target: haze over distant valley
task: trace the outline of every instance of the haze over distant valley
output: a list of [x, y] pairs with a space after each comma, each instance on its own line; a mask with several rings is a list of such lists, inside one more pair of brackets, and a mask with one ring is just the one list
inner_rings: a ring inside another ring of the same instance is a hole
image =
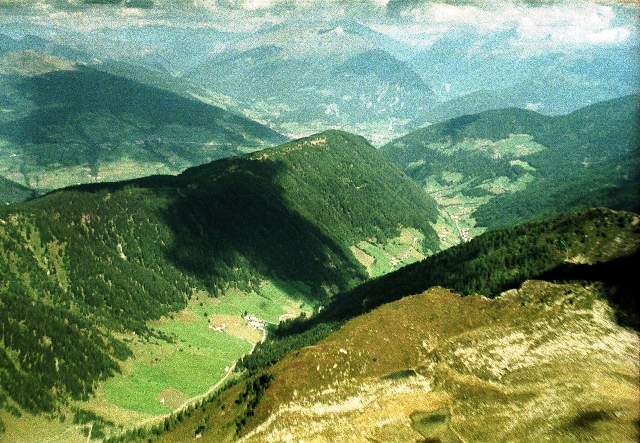
[[0, 0], [0, 442], [231, 442], [530, 442], [638, 441], [640, 419], [638, 281], [640, 225], [640, 2], [607, 0], [578, 2], [446, 0]]
[[428, 123], [489, 109], [523, 107], [552, 115], [569, 112], [599, 101], [638, 92], [640, 67], [635, 6], [612, 3], [557, 3], [546, 5], [519, 3], [437, 3], [417, 1], [312, 2], [302, 1], [184, 1], [178, 6], [169, 1], [23, 1], [3, 1], [0, 33], [15, 40], [0, 44], [0, 52], [34, 49], [111, 72], [135, 77], [139, 81], [159, 81], [164, 75], [172, 80], [163, 84], [268, 125], [274, 130], [294, 138], [332, 128], [354, 132], [379, 145]]

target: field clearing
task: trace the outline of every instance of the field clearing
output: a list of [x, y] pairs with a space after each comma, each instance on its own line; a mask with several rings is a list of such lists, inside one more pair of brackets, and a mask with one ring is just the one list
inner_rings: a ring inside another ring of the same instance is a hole
[[[134, 368], [132, 373], [128, 375], [119, 375], [108, 381], [105, 388], [105, 398], [121, 408], [152, 415], [172, 412], [172, 405], [166, 402], [161, 404], [162, 393], [171, 389], [178, 404], [189, 398], [194, 397], [204, 392], [225, 376], [226, 372], [224, 368], [230, 364], [229, 360], [217, 357], [211, 351], [198, 353], [183, 351], [174, 353], [157, 365], [150, 365], [134, 362]], [[251, 345], [245, 342], [247, 346], [250, 351]]]
[[459, 151], [477, 151], [493, 158], [504, 156], [521, 157], [545, 150], [546, 147], [534, 141], [533, 136], [526, 134], [511, 134], [509, 138], [495, 141], [482, 139], [467, 139], [452, 146], [446, 144], [436, 143], [430, 143], [428, 148], [438, 151], [450, 154]]
[[260, 341], [262, 337], [262, 333], [259, 331], [247, 326], [247, 321], [236, 315], [216, 314], [218, 315], [210, 315], [209, 317], [211, 325], [225, 325], [224, 332], [217, 332], [221, 334], [226, 333], [252, 343], [256, 343]]
[[362, 250], [356, 246], [351, 246], [349, 249], [354, 256], [366, 269], [369, 277], [373, 277], [373, 272], [371, 267], [375, 262], [375, 258], [369, 255]]
[[[122, 373], [108, 380], [104, 385], [104, 398], [119, 408], [150, 415], [164, 414], [173, 411], [171, 402], [161, 403], [162, 393], [169, 389], [173, 389], [175, 398], [179, 398], [180, 402], [203, 393], [226, 375], [225, 368], [229, 367], [242, 355], [250, 351], [252, 346], [249, 342], [225, 333], [215, 332], [207, 328], [207, 332], [211, 338], [207, 343], [208, 348], [182, 347], [184, 342], [179, 345], [160, 345], [153, 354], [131, 362]], [[154, 362], [148, 362], [153, 358]]]
[[308, 300], [310, 289], [293, 283], [274, 281], [260, 283], [259, 293], [254, 292], [248, 293], [236, 290], [232, 290], [227, 293], [224, 300], [214, 306], [213, 313], [243, 316], [245, 312], [256, 316], [260, 319], [271, 323], [278, 324], [280, 315], [287, 314], [298, 315], [303, 312], [312, 312], [314, 305]]
[[[171, 412], [176, 403], [180, 404], [187, 399], [203, 393], [226, 375], [225, 368], [229, 367], [243, 355], [252, 349], [252, 344], [244, 337], [238, 337], [225, 332], [215, 331], [209, 327], [208, 311], [212, 311], [215, 306], [206, 299], [200, 302], [193, 297], [187, 308], [166, 318], [151, 323], [150, 326], [174, 338], [175, 343], [169, 343], [162, 340], [135, 338], [129, 342], [135, 356], [133, 360], [123, 365], [123, 373], [108, 380], [104, 385], [104, 398], [119, 408], [150, 415], [162, 414]], [[162, 405], [163, 394], [170, 390], [172, 394]]]
[[[296, 295], [303, 299], [308, 288], [298, 285], [279, 282], [265, 282], [260, 286], [259, 293], [246, 293], [231, 289], [224, 297], [210, 298], [207, 292], [201, 290], [192, 296], [186, 309], [149, 323], [152, 328], [173, 338], [173, 343], [154, 338], [146, 339], [137, 336], [125, 338], [136, 356], [123, 364], [123, 374], [119, 374], [104, 383], [101, 396], [105, 401], [119, 409], [131, 411], [149, 416], [169, 413], [184, 402], [205, 392], [224, 377], [228, 369], [243, 355], [251, 351], [254, 344], [262, 339], [262, 333], [248, 326], [243, 317], [245, 312], [253, 314], [262, 320], [274, 323], [284, 314], [298, 315], [312, 310], [311, 306], [304, 301], [292, 299]], [[213, 325], [225, 325], [224, 331], [215, 331]]]
[[[26, 442], [32, 442], [47, 443], [51, 442], [82, 443], [86, 442], [86, 438], [79, 433], [80, 427], [72, 424], [69, 418], [63, 424], [58, 420], [45, 422], [42, 417], [23, 412], [20, 418], [15, 417], [3, 410], [0, 414], [0, 418], [4, 423], [6, 427], [5, 433], [0, 434], [2, 438], [0, 439], [3, 443]], [[54, 434], [57, 438], [51, 439]]]
[[350, 248], [355, 257], [362, 265], [366, 267], [370, 276], [375, 277], [385, 274], [396, 268], [419, 261], [425, 258], [425, 255], [430, 255], [433, 251], [423, 251], [421, 246], [425, 236], [417, 230], [412, 228], [402, 228], [399, 236], [391, 240], [384, 245], [377, 245], [366, 241], [362, 241], [356, 245]]

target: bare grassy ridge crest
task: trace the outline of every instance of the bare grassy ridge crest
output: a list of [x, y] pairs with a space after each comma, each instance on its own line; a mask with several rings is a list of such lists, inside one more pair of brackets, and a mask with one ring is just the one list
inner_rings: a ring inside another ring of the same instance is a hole
[[392, 436], [398, 442], [433, 441], [452, 442], [475, 441], [582, 441], [586, 438], [633, 442], [639, 437], [636, 422], [640, 416], [637, 354], [640, 348], [637, 334], [616, 324], [599, 285], [555, 284], [539, 281], [528, 281], [520, 288], [493, 300], [475, 296], [464, 298], [439, 288], [386, 305], [349, 322], [339, 331], [318, 345], [293, 354], [271, 368], [274, 380], [250, 422], [250, 430], [240, 442], [275, 442], [292, 438], [322, 442], [359, 441], [387, 441]]
[[[603, 209], [593, 209], [487, 234], [337, 296], [327, 309], [312, 319], [274, 331], [285, 341], [313, 331], [319, 317], [331, 325], [321, 338], [271, 361], [267, 367], [254, 367], [254, 374], [196, 412], [159, 441], [179, 441], [192, 433], [194, 420], [206, 423], [201, 441], [278, 441], [297, 440], [324, 442], [373, 441], [503, 442], [540, 440], [557, 442], [593, 440], [631, 442], [638, 439], [637, 421], [640, 416], [637, 354], [640, 348], [634, 304], [636, 291], [635, 270], [639, 264], [640, 216]], [[496, 267], [496, 276], [503, 278], [510, 272], [517, 277], [487, 296], [476, 295], [463, 296], [429, 283], [447, 274], [435, 265], [442, 262], [459, 283], [484, 280], [470, 264], [501, 251], [509, 253], [513, 266]], [[252, 380], [267, 373], [274, 378], [249, 415], [240, 396]], [[559, 281], [530, 280], [536, 277]], [[519, 255], [528, 259], [518, 263]]]

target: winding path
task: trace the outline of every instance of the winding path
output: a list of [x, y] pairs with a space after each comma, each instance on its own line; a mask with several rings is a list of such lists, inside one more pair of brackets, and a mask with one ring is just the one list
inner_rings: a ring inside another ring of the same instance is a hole
[[[237, 362], [234, 362], [229, 368], [224, 377], [218, 381], [215, 385], [211, 386], [205, 393], [190, 398], [185, 401], [179, 406], [171, 411], [171, 412], [160, 415], [154, 415], [134, 424], [130, 429], [134, 429], [143, 427], [153, 423], [159, 423], [168, 418], [173, 414], [176, 414], [210, 395], [212, 393], [217, 389], [229, 378], [236, 368]], [[246, 355], [251, 354], [255, 349], [258, 343], [253, 343], [249, 342], [253, 345], [251, 349]], [[266, 330], [263, 330], [262, 336], [260, 342], [264, 342], [266, 338]]]

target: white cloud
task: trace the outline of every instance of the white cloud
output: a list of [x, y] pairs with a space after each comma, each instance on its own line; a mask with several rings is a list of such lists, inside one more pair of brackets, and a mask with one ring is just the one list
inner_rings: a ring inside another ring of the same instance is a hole
[[[0, 5], [23, 5], [24, 17], [37, 23], [80, 30], [161, 24], [181, 26], [207, 27], [229, 32], [250, 32], [266, 26], [283, 22], [292, 17], [319, 20], [331, 20], [341, 17], [351, 17], [379, 32], [418, 48], [426, 48], [448, 32], [464, 28], [487, 34], [514, 29], [518, 36], [513, 41], [514, 48], [527, 52], [554, 50], [578, 46], [611, 44], [628, 41], [637, 30], [628, 17], [621, 21], [615, 13], [621, 7], [584, 1], [557, 3], [533, 7], [523, 3], [504, 2], [469, 4], [426, 3], [422, 6], [402, 13], [400, 20], [389, 21], [384, 9], [388, 0], [253, 0], [155, 0], [153, 9], [116, 8], [101, 6], [86, 7], [81, 0], [48, 0], [38, 1], [16, 0], [0, 0]], [[4, 17], [0, 13], [0, 24]]]
[[248, 10], [252, 11], [260, 9], [267, 9], [273, 6], [273, 0], [248, 0], [244, 2], [243, 7]]
[[436, 37], [461, 28], [472, 29], [479, 33], [488, 34], [512, 29], [517, 31], [518, 39], [514, 40], [514, 44], [524, 50], [537, 51], [560, 50], [578, 46], [620, 43], [629, 40], [635, 26], [629, 19], [619, 21], [613, 6], [591, 2], [558, 3], [535, 6], [518, 3], [494, 3], [472, 4], [461, 5], [430, 3], [401, 13], [405, 24], [378, 24], [371, 28], [418, 47], [427, 47]]
[[596, 44], [603, 43], [607, 43], [611, 44], [629, 40], [631, 33], [628, 29], [622, 28], [612, 28], [614, 29], [609, 29], [596, 33], [591, 34], [589, 37], [590, 42]]
[[623, 42], [629, 39], [632, 32], [628, 29], [613, 25], [616, 15], [610, 6], [592, 4], [576, 6], [562, 5], [555, 5], [544, 8], [531, 8], [530, 14], [519, 17], [517, 27], [521, 42], [530, 43], [542, 42], [547, 46], [558, 48], [569, 46], [579, 46], [599, 44], [610, 44]]

